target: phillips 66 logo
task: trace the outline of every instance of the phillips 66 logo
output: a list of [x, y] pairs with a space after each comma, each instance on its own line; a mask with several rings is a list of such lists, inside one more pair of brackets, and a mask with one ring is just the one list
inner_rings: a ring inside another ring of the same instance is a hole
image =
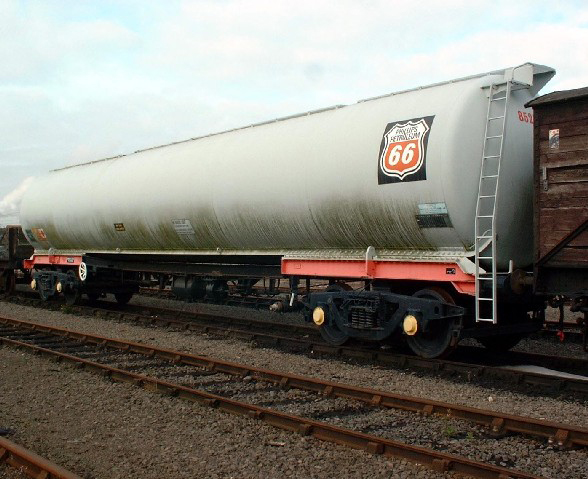
[[389, 123], [385, 129], [379, 153], [378, 184], [426, 180], [426, 154], [428, 138], [434, 116], [425, 117]]

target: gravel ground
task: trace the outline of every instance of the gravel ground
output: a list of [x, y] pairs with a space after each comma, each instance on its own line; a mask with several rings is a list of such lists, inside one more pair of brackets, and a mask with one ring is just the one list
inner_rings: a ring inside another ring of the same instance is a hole
[[337, 359], [323, 358], [311, 358], [298, 354], [291, 354], [264, 348], [257, 348], [246, 342], [166, 329], [142, 326], [131, 323], [84, 316], [74, 316], [55, 311], [40, 310], [8, 303], [0, 302], [0, 313], [41, 323], [112, 337], [153, 344], [162, 347], [225, 360], [246, 363], [256, 367], [283, 370], [294, 373], [342, 382], [434, 399], [441, 401], [454, 402], [474, 407], [487, 408], [507, 413], [550, 419], [554, 421], [574, 423], [579, 426], [588, 427], [587, 401], [555, 400], [551, 397], [532, 396], [464, 383], [454, 382], [446, 379], [426, 376], [422, 377], [416, 372], [389, 369], [378, 365], [371, 366], [347, 364]]
[[[0, 427], [14, 427], [18, 432], [14, 440], [87, 477], [135, 477], [136, 471], [150, 468], [155, 477], [192, 477], [196, 470], [201, 477], [263, 477], [277, 474], [300, 477], [325, 477], [335, 474], [346, 477], [441, 477], [400, 461], [392, 461], [289, 434], [247, 420], [150, 394], [124, 385], [112, 384], [87, 374], [80, 383], [79, 373], [35, 357], [3, 348], [0, 352], [2, 377], [13, 384], [2, 391], [19, 391], [19, 398], [0, 393]], [[435, 378], [419, 377], [415, 374], [374, 367], [352, 365], [329, 359], [316, 359], [258, 348], [244, 342], [214, 339], [178, 331], [150, 328], [89, 317], [74, 317], [57, 312], [42, 311], [7, 303], [0, 303], [0, 314], [93, 333], [150, 343], [194, 353], [307, 375], [326, 377], [338, 381], [517, 414], [550, 419], [588, 427], [587, 403], [518, 394]], [[488, 459], [510, 465], [519, 455], [524, 459], [538, 449], [545, 457], [546, 477], [588, 477], [587, 457], [584, 451], [558, 452], [545, 445], [528, 440], [522, 447], [521, 439], [500, 441], [499, 451], [482, 450]], [[438, 440], [444, 448], [478, 451], [487, 439], [464, 428], [463, 423], [444, 421], [444, 433]], [[395, 427], [395, 437], [410, 436], [410, 430], [427, 427], [407, 419], [414, 416], [392, 413], [381, 419]], [[154, 466], [155, 460], [166, 456], [166, 450], [175, 459], [164, 466]], [[52, 411], [42, 411], [46, 397], [51, 397]], [[220, 450], [231, 451], [229, 456], [220, 458]], [[33, 370], [34, 363], [41, 366], [39, 373]], [[226, 433], [240, 430], [240, 437]], [[200, 455], [194, 457], [194, 446]], [[97, 416], [107, 422], [104, 426]]]
[[239, 416], [234, 416], [175, 399], [160, 396], [123, 384], [107, 382], [97, 376], [77, 371], [70, 366], [55, 363], [21, 352], [0, 348], [0, 372], [4, 386], [0, 401], [0, 422], [18, 431], [12, 439], [86, 478], [121, 478], [266, 477], [330, 477], [334, 474], [343, 477], [383, 477], [426, 478], [447, 477], [399, 460], [390, 460], [288, 433]]
[[28, 479], [29, 475], [28, 477], [24, 472], [21, 472], [9, 466], [5, 465], [0, 465], [0, 479]]
[[[231, 415], [176, 399], [164, 397], [124, 384], [108, 382], [97, 376], [76, 370], [70, 366], [56, 363], [8, 348], [0, 348], [0, 426], [13, 428], [17, 432], [11, 439], [85, 478], [190, 478], [197, 477], [220, 478], [294, 477], [331, 478], [335, 475], [342, 477], [407, 478], [432, 478], [453, 477], [453, 474], [440, 474], [402, 460], [383, 458], [279, 430], [259, 422]], [[104, 331], [103, 326], [117, 325], [94, 319], [73, 318], [57, 313], [42, 312], [48, 321], [75, 329], [80, 321], [94, 324], [95, 328], [105, 334], [117, 334], [112, 330]], [[0, 303], [0, 313], [26, 319], [38, 315], [39, 311]], [[18, 479], [10, 469], [0, 470], [0, 478]], [[147, 335], [168, 336], [178, 334], [162, 331], [146, 330]], [[173, 337], [166, 345], [173, 346]]]
[[[516, 436], [498, 440], [488, 436], [484, 429], [459, 420], [439, 416], [421, 417], [408, 414], [403, 411], [377, 408], [340, 398], [326, 398], [307, 392], [294, 389], [285, 390], [270, 384], [255, 381], [249, 376], [242, 381], [231, 379], [222, 374], [193, 375], [196, 369], [185, 365], [168, 368], [152, 367], [160, 361], [142, 359], [137, 363], [137, 355], [119, 355], [112, 366], [126, 368], [140, 364], [141, 373], [188, 386], [296, 415], [321, 420], [332, 424], [413, 444], [466, 456], [474, 460], [486, 462], [505, 467], [512, 467], [548, 477], [581, 477], [587, 472], [588, 454], [587, 450], [571, 451], [561, 451], [548, 444]], [[419, 418], [416, 422], [410, 418]]]

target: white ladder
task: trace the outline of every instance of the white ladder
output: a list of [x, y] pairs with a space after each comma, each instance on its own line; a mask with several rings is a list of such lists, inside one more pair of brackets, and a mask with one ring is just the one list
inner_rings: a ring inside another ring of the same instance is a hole
[[[475, 235], [476, 321], [497, 323], [497, 279], [496, 256], [496, 201], [498, 193], [500, 166], [504, 148], [507, 114], [512, 82], [508, 81], [490, 85], [487, 116], [476, 209], [475, 224]], [[485, 268], [481, 268], [481, 262], [485, 263]]]

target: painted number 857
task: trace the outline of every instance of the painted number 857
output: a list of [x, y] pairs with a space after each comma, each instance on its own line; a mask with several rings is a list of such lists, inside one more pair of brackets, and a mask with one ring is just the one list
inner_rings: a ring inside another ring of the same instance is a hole
[[524, 122], [533, 124], [534, 122], [533, 116], [531, 113], [521, 112], [523, 111], [518, 111], [518, 117], [521, 122]]

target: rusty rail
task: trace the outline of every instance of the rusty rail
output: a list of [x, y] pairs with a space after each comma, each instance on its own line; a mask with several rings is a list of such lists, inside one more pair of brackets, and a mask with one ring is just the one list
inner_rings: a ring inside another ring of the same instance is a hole
[[[238, 316], [210, 313], [200, 313], [187, 312], [169, 308], [155, 307], [125, 306], [125, 309], [132, 308], [139, 312], [120, 310], [120, 305], [105, 303], [99, 307], [75, 306], [81, 310], [91, 311], [95, 314], [102, 311], [121, 315], [124, 319], [127, 315], [137, 321], [143, 321], [199, 331], [219, 333], [240, 334], [246, 338], [250, 338], [249, 333], [255, 332], [259, 333], [252, 339], [279, 338], [283, 341], [288, 340], [293, 343], [299, 338], [299, 344], [308, 345], [307, 350], [315, 345], [311, 342], [311, 338], [316, 338], [319, 347], [328, 346], [321, 338], [318, 330], [314, 327], [306, 324], [300, 325], [274, 321], [247, 319]], [[542, 364], [548, 364], [552, 367], [574, 368], [579, 371], [588, 369], [588, 359], [549, 356], [541, 354], [509, 351], [508, 355], [513, 361], [530, 362], [538, 362]], [[464, 354], [476, 354], [481, 357], [496, 356], [483, 348], [461, 346], [458, 351]], [[279, 336], [268, 334], [268, 327], [293, 336]], [[360, 349], [356, 347], [338, 347], [344, 354], [348, 351], [355, 351], [355, 357]], [[382, 356], [387, 357], [398, 354], [381, 352]], [[373, 349], [365, 350], [365, 354], [374, 353]], [[151, 315], [147, 315], [143, 313], [146, 309], [150, 311]], [[235, 326], [245, 330], [235, 330]], [[300, 335], [307, 337], [300, 340]]]
[[[331, 346], [323, 342], [315, 328], [284, 323], [253, 320], [207, 313], [182, 313], [190, 319], [173, 318], [162, 316], [153, 316], [108, 309], [86, 308], [94, 314], [105, 312], [116, 315], [120, 319], [130, 318], [134, 322], [171, 326], [198, 332], [226, 336], [278, 346], [291, 347], [322, 354], [330, 354], [346, 358], [367, 360], [402, 368], [412, 367], [441, 373], [445, 372], [463, 374], [470, 378], [490, 378], [510, 381], [516, 384], [523, 384], [551, 389], [559, 393], [563, 391], [588, 396], [588, 381], [572, 378], [566, 378], [538, 373], [507, 369], [499, 366], [463, 362], [449, 359], [428, 359], [394, 352], [348, 346]], [[509, 356], [514, 361], [547, 364], [551, 367], [565, 367], [588, 371], [588, 360], [575, 358], [555, 357], [540, 354], [513, 352]], [[480, 348], [470, 347], [460, 347], [464, 355], [473, 354], [488, 358], [494, 355]], [[263, 331], [263, 327], [267, 328], [284, 329], [294, 336], [282, 336]], [[165, 313], [180, 313], [176, 310], [167, 310], [163, 308], [147, 308], [156, 312]], [[239, 327], [218, 325], [215, 321], [234, 322]], [[309, 338], [299, 337], [302, 335], [310, 336]]]
[[[440, 364], [447, 364], [450, 370], [450, 363], [461, 364], [457, 361], [434, 359], [429, 360], [412, 356], [395, 353], [355, 347], [335, 347], [327, 345], [320, 337], [318, 330], [313, 326], [291, 324], [277, 321], [257, 320], [211, 313], [194, 313], [159, 307], [135, 307], [139, 311], [149, 310], [151, 315], [121, 310], [118, 305], [105, 303], [101, 308], [81, 306], [75, 306], [81, 311], [90, 311], [94, 314], [104, 313], [117, 315], [121, 319], [128, 317], [137, 322], [144, 322], [187, 329], [205, 333], [228, 334], [249, 340], [272, 341], [285, 344], [296, 344], [308, 350], [329, 352], [334, 351], [343, 356], [372, 359], [395, 364], [392, 358], [398, 358], [408, 366], [411, 362], [410, 358], [415, 358], [414, 365], [430, 364], [429, 369], [444, 369]], [[573, 368], [579, 371], [588, 371], [588, 359], [548, 356], [542, 354], [512, 351], [507, 354], [514, 361], [547, 364], [551, 367]], [[463, 355], [476, 355], [480, 357], [496, 357], [496, 355], [482, 348], [461, 346], [459, 350]], [[268, 333], [268, 328], [284, 331], [294, 336], [280, 336]], [[526, 382], [517, 373], [516, 382]], [[541, 384], [542, 380], [531, 380], [530, 384]], [[312, 338], [316, 338], [319, 343], [314, 343]], [[482, 363], [473, 366], [484, 366]], [[306, 338], [299, 337], [305, 334]], [[242, 328], [237, 330], [235, 326]], [[575, 390], [573, 384], [571, 390]]]
[[61, 467], [7, 439], [0, 437], [0, 463], [4, 462], [9, 465], [18, 469], [30, 477], [41, 479], [81, 479], [79, 476]]
[[[118, 319], [128, 319], [138, 323], [171, 326], [192, 331], [223, 336], [227, 336], [271, 346], [294, 348], [298, 350], [352, 359], [366, 360], [397, 368], [413, 368], [431, 371], [438, 374], [456, 374], [466, 377], [468, 381], [490, 379], [510, 382], [511, 384], [543, 389], [558, 394], [565, 392], [583, 397], [588, 397], [588, 381], [580, 379], [556, 376], [476, 363], [465, 362], [447, 359], [427, 359], [409, 355], [376, 349], [368, 349], [349, 346], [330, 346], [320, 339], [315, 329], [311, 327], [284, 323], [255, 320], [209, 313], [190, 313], [162, 308], [142, 307], [137, 309], [155, 312], [186, 315], [190, 319], [182, 319], [153, 315], [149, 315], [117, 309], [117, 304], [103, 308], [83, 306], [74, 306], [74, 310], [81, 312], [86, 311], [93, 315], [102, 314], [114, 315]], [[529, 353], [515, 353], [518, 360], [538, 361], [556, 368], [558, 364], [572, 363], [576, 369], [581, 368], [588, 371], [588, 360], [572, 358], [561, 358]], [[295, 337], [272, 334], [262, 330], [262, 326], [281, 329], [291, 332]], [[218, 326], [216, 321], [236, 322], [241, 329], [231, 326]], [[473, 348], [461, 347], [464, 351], [468, 350], [483, 353], [482, 348]], [[306, 334], [309, 338], [299, 337]]]
[[[440, 472], [449, 471], [480, 478], [512, 479], [536, 479], [540, 476], [472, 460], [462, 457], [346, 429], [334, 426], [321, 422], [276, 411], [209, 393], [159, 379], [112, 367], [103, 364], [16, 340], [1, 338], [0, 343], [29, 349], [38, 354], [46, 355], [77, 364], [80, 368], [99, 373], [116, 381], [130, 383], [148, 390], [181, 398], [227, 412], [244, 415], [252, 419], [260, 420], [279, 428], [358, 449], [374, 454], [401, 457], [427, 466]], [[91, 342], [101, 347], [111, 346], [116, 343], [125, 352], [138, 352], [146, 350], [147, 354], [151, 356], [157, 354], [158, 348], [106, 338], [68, 330], [43, 326], [35, 329], [45, 332], [53, 330], [64, 332], [66, 337]], [[181, 361], [182, 354], [174, 351], [161, 350], [165, 358], [177, 362]], [[7, 320], [15, 324], [23, 322], [13, 320]], [[3, 317], [2, 322], [7, 322]]]
[[8, 324], [34, 331], [40, 331], [85, 342], [104, 348], [108, 347], [129, 353], [135, 353], [171, 361], [177, 364], [183, 364], [240, 377], [250, 376], [255, 379], [274, 383], [284, 387], [300, 389], [325, 395], [355, 400], [381, 407], [400, 409], [427, 415], [436, 414], [470, 421], [488, 427], [491, 433], [498, 435], [506, 433], [517, 433], [544, 438], [559, 446], [588, 446], [588, 429], [575, 427], [571, 425], [506, 414], [495, 411], [473, 408], [457, 404], [426, 399], [328, 381], [241, 364], [157, 347], [149, 345], [84, 333], [31, 322], [0, 317], [0, 324]]

